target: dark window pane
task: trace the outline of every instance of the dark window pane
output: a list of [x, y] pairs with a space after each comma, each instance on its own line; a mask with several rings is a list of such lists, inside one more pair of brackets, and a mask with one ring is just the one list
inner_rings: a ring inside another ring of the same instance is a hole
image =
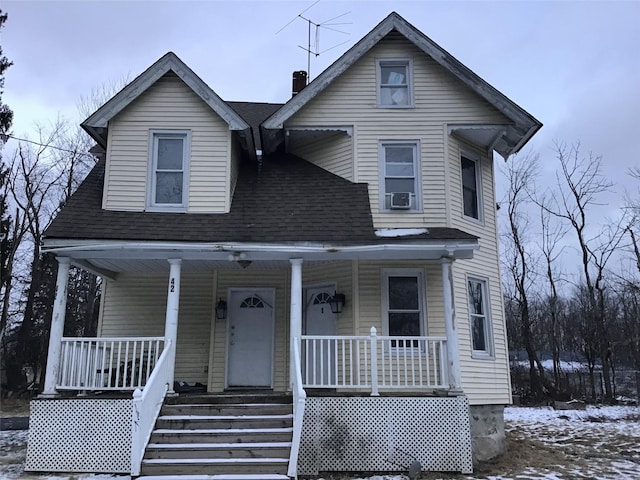
[[419, 302], [418, 281], [417, 277], [389, 277], [389, 310], [419, 310]]
[[468, 284], [469, 301], [469, 305], [470, 313], [478, 315], [484, 315], [483, 292], [482, 283], [475, 281], [469, 281]]
[[475, 162], [466, 158], [462, 157], [461, 163], [462, 167], [463, 200], [464, 210], [464, 214], [474, 218], [478, 218], [478, 206], [476, 164]]
[[420, 336], [420, 316], [419, 312], [404, 313], [390, 312], [389, 315], [389, 336]]
[[474, 317], [472, 321], [472, 330], [473, 346], [473, 350], [483, 351], [487, 350], [486, 346], [485, 327], [485, 319], [482, 317]]

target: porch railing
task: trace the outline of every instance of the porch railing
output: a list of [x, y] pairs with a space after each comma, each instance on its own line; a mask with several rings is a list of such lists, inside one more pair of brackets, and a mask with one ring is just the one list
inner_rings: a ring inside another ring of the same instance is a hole
[[302, 335], [302, 370], [303, 384], [305, 388], [337, 388], [370, 390], [372, 395], [377, 395], [380, 389], [407, 390], [449, 389], [446, 352], [446, 337], [424, 336], [378, 336], [374, 326], [369, 336], [324, 336]]
[[92, 338], [68, 337], [62, 339], [60, 370], [56, 387], [57, 390], [79, 390], [83, 391], [98, 390], [134, 390], [145, 386], [163, 350], [164, 337]]
[[169, 339], [143, 390], [135, 389], [133, 396], [132, 417], [131, 470], [131, 475], [137, 477], [140, 473], [141, 463], [155, 423], [164, 401], [173, 373], [165, 366], [174, 347]]
[[288, 468], [288, 476], [292, 478], [298, 478], [297, 473], [297, 464], [302, 432], [303, 421], [306, 401], [306, 393], [303, 387], [301, 372], [301, 363], [300, 350], [297, 337], [294, 338], [293, 353], [293, 358], [295, 375], [293, 387], [293, 411], [294, 415], [293, 428], [292, 443]]

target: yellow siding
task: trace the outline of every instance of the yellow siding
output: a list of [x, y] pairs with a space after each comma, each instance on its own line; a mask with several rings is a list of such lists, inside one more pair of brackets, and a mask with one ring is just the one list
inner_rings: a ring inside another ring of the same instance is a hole
[[349, 180], [353, 182], [353, 145], [352, 138], [343, 132], [332, 134], [329, 138], [323, 138], [314, 142], [309, 142], [303, 145], [293, 146], [289, 149], [290, 152], [333, 173]]
[[[444, 226], [448, 223], [444, 206], [446, 181], [444, 137], [447, 123], [469, 124], [474, 123], [496, 124], [509, 122], [505, 117], [420, 50], [398, 34], [392, 32], [380, 42], [288, 121], [285, 126], [354, 125], [354, 152], [355, 164], [354, 181], [368, 183], [375, 227], [379, 228], [386, 227], [407, 227], [421, 225]], [[378, 146], [380, 140], [415, 140], [420, 142], [423, 212], [419, 213], [399, 212], [379, 213], [379, 161]], [[410, 58], [413, 63], [414, 109], [389, 109], [377, 108], [376, 60], [381, 58]]]
[[147, 183], [149, 159], [150, 129], [190, 130], [191, 134], [188, 197], [188, 212], [228, 212], [229, 196], [228, 185], [230, 132], [227, 123], [215, 114], [184, 82], [174, 75], [167, 74], [110, 121], [108, 134], [107, 173], [105, 184], [104, 207], [111, 210], [144, 211], [147, 203]]
[[[510, 403], [508, 355], [502, 293], [500, 281], [500, 271], [497, 233], [493, 159], [487, 157], [486, 153], [458, 139], [450, 137], [448, 146], [450, 179], [450, 226], [463, 230], [479, 237], [480, 248], [475, 252], [473, 259], [457, 261], [454, 265], [454, 293], [456, 297], [456, 310], [459, 333], [461, 367], [463, 388], [469, 395], [471, 403]], [[471, 339], [467, 300], [467, 275], [484, 278], [488, 281], [493, 344], [495, 359], [483, 359], [473, 358], [471, 354]], [[464, 217], [462, 207], [461, 162], [460, 158], [463, 151], [474, 154], [480, 158], [482, 213], [481, 221]]]
[[[117, 281], [106, 281], [99, 332], [99, 336], [164, 336], [164, 328], [168, 275], [134, 275], [122, 274]], [[206, 383], [209, 352], [209, 336], [212, 314], [212, 276], [208, 274], [183, 274], [181, 280], [180, 302], [176, 356], [175, 381], [181, 381]]]

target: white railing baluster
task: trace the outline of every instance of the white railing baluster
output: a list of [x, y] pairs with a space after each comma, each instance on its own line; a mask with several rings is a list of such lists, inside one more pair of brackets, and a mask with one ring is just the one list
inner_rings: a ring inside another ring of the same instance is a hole
[[70, 338], [62, 338], [60, 352], [61, 362], [56, 389], [63, 390], [80, 390], [84, 391], [99, 390], [133, 390], [137, 388], [143, 388], [152, 374], [157, 361], [152, 359], [159, 359], [164, 344], [162, 337], [108, 338], [87, 338], [74, 337]]
[[337, 336], [303, 335], [300, 342], [303, 347], [304, 364], [302, 369], [303, 377], [303, 387], [308, 388], [349, 388], [361, 390], [368, 390], [373, 394], [381, 389], [403, 390], [412, 389], [448, 389], [446, 382], [445, 337], [416, 337], [378, 336], [375, 327], [369, 336]]

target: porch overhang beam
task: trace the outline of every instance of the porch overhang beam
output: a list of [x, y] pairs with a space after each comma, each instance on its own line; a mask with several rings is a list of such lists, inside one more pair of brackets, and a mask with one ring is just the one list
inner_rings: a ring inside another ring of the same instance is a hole
[[97, 267], [93, 265], [89, 262], [85, 260], [76, 259], [72, 261], [72, 264], [87, 271], [88, 272], [100, 277], [115, 281], [119, 274], [116, 272], [110, 270]]
[[135, 258], [136, 259], [166, 259], [178, 256], [184, 260], [226, 260], [230, 254], [243, 252], [248, 260], [287, 260], [297, 257], [313, 261], [348, 260], [368, 260], [438, 259], [444, 256], [459, 259], [470, 259], [479, 247], [477, 239], [467, 240], [429, 240], [400, 243], [377, 243], [345, 244], [305, 242], [270, 244], [226, 242], [222, 243], [125, 242], [119, 241], [106, 242], [89, 240], [70, 244], [66, 242], [49, 241], [44, 250], [51, 253], [69, 256], [76, 260]]

